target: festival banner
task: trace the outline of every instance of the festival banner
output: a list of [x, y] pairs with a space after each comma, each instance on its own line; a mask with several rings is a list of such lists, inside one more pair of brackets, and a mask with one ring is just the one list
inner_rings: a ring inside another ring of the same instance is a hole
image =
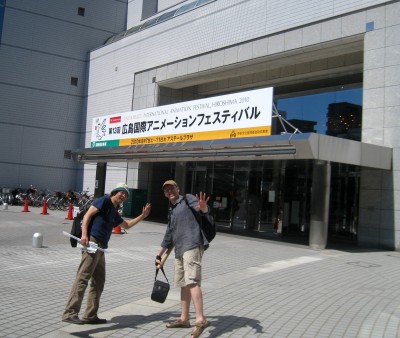
[[91, 139], [91, 147], [109, 147], [197, 141], [222, 139], [241, 138], [271, 135], [271, 128], [273, 96], [273, 88], [265, 88], [255, 90], [219, 96], [144, 109], [105, 116], [97, 117], [93, 119]]

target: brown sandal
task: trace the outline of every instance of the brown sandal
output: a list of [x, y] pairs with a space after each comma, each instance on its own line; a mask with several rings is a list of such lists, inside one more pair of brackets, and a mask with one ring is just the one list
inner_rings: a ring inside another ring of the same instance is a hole
[[191, 334], [191, 336], [192, 338], [196, 338], [199, 337], [204, 330], [204, 329], [210, 325], [210, 322], [206, 320], [203, 320], [205, 321], [199, 323], [195, 323], [195, 325]]
[[171, 322], [167, 324], [166, 325], [167, 328], [189, 328], [190, 326], [190, 322], [189, 320], [185, 321], [183, 321], [180, 319], [177, 320], [172, 322]]

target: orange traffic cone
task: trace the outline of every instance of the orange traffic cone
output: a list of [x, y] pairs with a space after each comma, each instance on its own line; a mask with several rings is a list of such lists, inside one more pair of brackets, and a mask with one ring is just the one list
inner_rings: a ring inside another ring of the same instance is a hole
[[43, 208], [41, 214], [46, 215], [50, 214], [47, 212], [47, 201], [48, 200], [44, 199], [43, 204]]
[[68, 211], [67, 218], [64, 219], [68, 220], [73, 220], [73, 207], [71, 202], [69, 205]]
[[123, 233], [120, 226], [116, 226], [116, 228], [115, 226], [112, 232], [114, 234], [123, 234]]
[[28, 200], [25, 196], [24, 204], [24, 208], [22, 212], [29, 212], [28, 207]]

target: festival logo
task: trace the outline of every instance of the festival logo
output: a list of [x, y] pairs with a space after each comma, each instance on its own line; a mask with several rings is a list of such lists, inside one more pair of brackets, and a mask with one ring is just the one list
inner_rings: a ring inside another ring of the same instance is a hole
[[102, 139], [106, 134], [106, 118], [105, 118], [101, 121], [100, 117], [95, 120], [95, 131], [97, 140], [102, 140]]

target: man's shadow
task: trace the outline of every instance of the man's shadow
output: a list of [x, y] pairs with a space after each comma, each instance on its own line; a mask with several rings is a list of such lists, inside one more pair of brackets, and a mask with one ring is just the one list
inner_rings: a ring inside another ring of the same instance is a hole
[[70, 333], [72, 336], [81, 337], [88, 337], [96, 334], [97, 333], [103, 333], [109, 331], [113, 331], [122, 329], [127, 328], [138, 328], [143, 325], [153, 322], [162, 321], [166, 321], [170, 318], [179, 316], [179, 313], [175, 312], [163, 312], [161, 313], [156, 313], [149, 315], [130, 315], [116, 316], [111, 318], [106, 324], [97, 326], [92, 329], [84, 330], [85, 325], [82, 326], [82, 331]]
[[[163, 324], [169, 321], [174, 320], [181, 315], [177, 312], [163, 312], [149, 315], [132, 315], [116, 316], [111, 319], [106, 326], [99, 326], [89, 330], [71, 333], [72, 336], [81, 337], [87, 337], [99, 333], [103, 333], [107, 331], [113, 331], [126, 328], [140, 328], [140, 326], [153, 322], [163, 322]], [[258, 320], [250, 318], [231, 315], [222, 315], [220, 316], [211, 316], [206, 318], [210, 321], [210, 326], [206, 328], [202, 336], [210, 338], [214, 338], [226, 333], [233, 332], [238, 329], [245, 327], [249, 327], [252, 328], [254, 334], [263, 333], [263, 329]]]

